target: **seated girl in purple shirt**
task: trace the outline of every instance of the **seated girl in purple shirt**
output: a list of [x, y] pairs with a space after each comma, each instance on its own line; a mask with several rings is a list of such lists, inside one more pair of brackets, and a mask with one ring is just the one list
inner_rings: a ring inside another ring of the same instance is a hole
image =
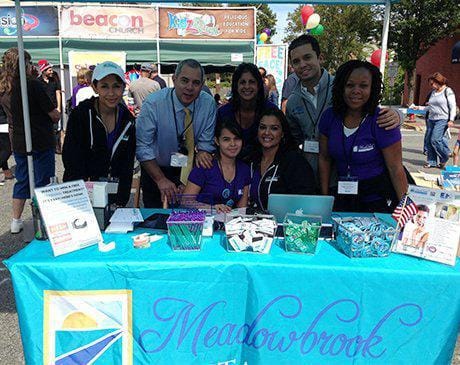
[[331, 167], [331, 160], [335, 162], [339, 178], [339, 186], [337, 191], [332, 192], [336, 197], [334, 209], [338, 211], [391, 212], [407, 190], [407, 181], [402, 162], [401, 134], [399, 129], [386, 130], [382, 128], [376, 128], [375, 121], [379, 113], [378, 105], [381, 97], [381, 89], [382, 79], [378, 68], [367, 62], [352, 60], [340, 66], [335, 77], [333, 88], [333, 106], [324, 112], [319, 124], [320, 140], [319, 168], [322, 193], [326, 195], [330, 193], [329, 188], [329, 182]]
[[241, 130], [238, 125], [231, 121], [227, 120], [216, 124], [215, 133], [215, 141], [217, 148], [217, 154], [210, 169], [198, 167], [194, 167], [190, 173], [187, 184], [184, 190], [183, 194], [198, 195], [197, 200], [207, 204], [213, 204], [219, 214], [231, 211], [234, 208], [246, 207], [248, 202], [248, 195], [250, 180], [250, 171], [248, 166], [236, 158], [243, 146]]

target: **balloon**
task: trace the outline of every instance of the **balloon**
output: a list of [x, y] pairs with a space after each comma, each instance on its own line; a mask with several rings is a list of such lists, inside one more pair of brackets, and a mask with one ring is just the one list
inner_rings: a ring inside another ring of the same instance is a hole
[[271, 30], [269, 28], [265, 28], [263, 31], [263, 33], [266, 33], [269, 38], [271, 35]]
[[306, 25], [306, 29], [312, 29], [319, 25], [320, 21], [320, 15], [316, 13], [314, 13], [309, 17], [307, 22]]
[[257, 34], [256, 38], [258, 42], [260, 39], [260, 34]]
[[258, 39], [257, 44], [261, 45], [265, 43], [264, 41], [260, 40], [259, 41]]
[[264, 42], [267, 41], [268, 37], [269, 36], [265, 33], [261, 33], [259, 39]]
[[315, 35], [320, 35], [324, 32], [324, 28], [322, 24], [317, 24], [319, 25], [312, 29], [311, 28], [310, 34]]
[[314, 12], [314, 11], [313, 7], [306, 5], [301, 8], [301, 14], [302, 24], [305, 26], [307, 23], [308, 19]]
[[[379, 68], [380, 67], [380, 63], [381, 53], [382, 53], [381, 49], [376, 49], [371, 55], [371, 57], [370, 62], [375, 66]], [[388, 53], [386, 53], [386, 57], [385, 55], [386, 60], [388, 60]]]

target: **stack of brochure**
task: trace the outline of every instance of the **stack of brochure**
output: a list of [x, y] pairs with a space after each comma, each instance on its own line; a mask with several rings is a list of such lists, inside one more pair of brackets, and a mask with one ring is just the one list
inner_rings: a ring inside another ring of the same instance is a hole
[[139, 222], [143, 222], [144, 220], [139, 208], [118, 208], [114, 213], [110, 219], [110, 223], [104, 232], [109, 233], [126, 233], [134, 230], [134, 223]]

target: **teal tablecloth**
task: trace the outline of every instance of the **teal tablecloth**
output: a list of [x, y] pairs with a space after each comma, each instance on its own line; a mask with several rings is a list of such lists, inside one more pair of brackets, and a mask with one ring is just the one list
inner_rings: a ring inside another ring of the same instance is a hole
[[460, 321], [460, 263], [453, 267], [396, 254], [380, 259], [350, 259], [326, 242], [320, 242], [316, 256], [285, 253], [281, 247], [275, 245], [269, 255], [226, 252], [222, 234], [205, 239], [202, 252], [171, 252], [166, 236], [149, 249], [134, 249], [130, 237], [136, 233], [125, 235], [104, 235], [105, 241], [116, 241], [116, 250], [106, 253], [99, 252], [96, 246], [54, 258], [49, 243], [35, 241], [5, 262], [12, 275], [24, 350], [27, 364], [214, 364], [443, 364], [449, 364], [454, 348]]

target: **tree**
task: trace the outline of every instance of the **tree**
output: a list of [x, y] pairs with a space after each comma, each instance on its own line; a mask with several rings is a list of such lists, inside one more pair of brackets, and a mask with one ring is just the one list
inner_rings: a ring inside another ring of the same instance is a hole
[[[381, 22], [378, 20], [380, 11], [375, 7], [354, 5], [352, 6], [331, 6], [319, 5], [315, 7], [315, 12], [321, 16], [321, 23], [324, 27], [324, 33], [316, 37], [319, 41], [324, 59], [324, 67], [330, 71], [335, 71], [339, 65], [351, 59], [364, 59], [370, 55], [369, 42], [378, 42], [381, 26]], [[286, 30], [287, 36], [282, 40], [288, 43], [306, 31], [301, 22], [301, 5], [295, 9], [293, 13], [288, 14], [288, 24]]]
[[[270, 40], [276, 32], [277, 17], [268, 4], [264, 3], [263, 4], [257, 3], [246, 4], [246, 6], [253, 6], [257, 9], [256, 20], [256, 31], [259, 35], [265, 28], [269, 28], [271, 31], [271, 35], [267, 43], [270, 43]], [[244, 4], [240, 4], [237, 6], [245, 6]]]
[[391, 46], [396, 52], [400, 66], [406, 71], [409, 94], [409, 105], [413, 102], [413, 96], [416, 63], [417, 59], [424, 55], [429, 48], [439, 40], [452, 34], [460, 25], [460, 6], [457, 0], [401, 0], [401, 2], [392, 7], [391, 22], [389, 38], [389, 42]]

